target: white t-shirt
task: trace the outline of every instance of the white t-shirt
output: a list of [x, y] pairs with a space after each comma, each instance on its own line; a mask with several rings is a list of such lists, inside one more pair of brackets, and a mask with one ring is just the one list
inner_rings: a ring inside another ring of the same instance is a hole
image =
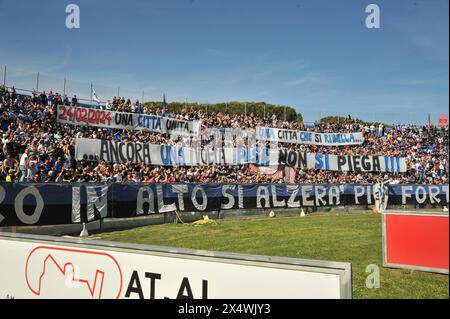
[[20, 164], [18, 165], [23, 166], [27, 165], [26, 164], [26, 160], [27, 162], [28, 157], [27, 153], [23, 153], [20, 159]]
[[37, 148], [37, 151], [40, 153], [38, 154], [43, 154], [45, 151], [45, 146], [43, 144], [39, 144]]
[[46, 132], [42, 134], [42, 136], [45, 140], [49, 140], [50, 138], [50, 134], [49, 136], [48, 132]]
[[58, 133], [57, 132], [54, 136], [57, 141], [60, 142], [62, 140], [62, 136]]

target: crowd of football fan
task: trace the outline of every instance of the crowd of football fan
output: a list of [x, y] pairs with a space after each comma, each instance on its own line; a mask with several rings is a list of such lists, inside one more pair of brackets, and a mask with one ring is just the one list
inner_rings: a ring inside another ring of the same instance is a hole
[[[19, 95], [13, 87], [8, 89], [0, 86], [0, 182], [91, 182], [96, 183], [111, 182], [152, 183], [160, 182], [239, 183], [281, 183], [287, 180], [279, 174], [269, 175], [249, 165], [232, 166], [166, 167], [130, 163], [124, 164], [115, 164], [102, 161], [75, 161], [75, 137], [146, 142], [156, 144], [173, 144], [174, 140], [167, 135], [148, 132], [68, 126], [56, 123], [56, 105], [78, 105], [78, 100], [76, 96], [69, 98], [53, 92], [45, 93], [32, 92], [31, 96]], [[382, 180], [391, 184], [406, 183], [448, 184], [449, 167], [448, 148], [448, 128], [406, 125], [389, 127], [379, 126], [366, 126], [349, 120], [344, 123], [336, 124], [317, 123], [311, 128], [305, 128], [300, 123], [281, 120], [274, 115], [269, 115], [265, 118], [245, 114], [235, 115], [217, 113], [209, 114], [192, 110], [188, 110], [175, 114], [165, 114], [180, 119], [191, 120], [198, 119], [202, 121], [202, 130], [212, 127], [229, 128], [254, 128], [260, 126], [307, 130], [332, 133], [339, 132], [364, 132], [365, 142], [361, 145], [330, 147], [293, 144], [284, 144], [280, 147], [301, 151], [345, 155], [384, 155], [405, 157], [407, 161], [407, 173], [379, 173], [337, 172], [321, 170], [295, 170], [295, 183], [374, 183]], [[161, 110], [148, 104], [143, 105], [121, 97], [115, 97], [103, 107], [113, 110], [161, 115]]]

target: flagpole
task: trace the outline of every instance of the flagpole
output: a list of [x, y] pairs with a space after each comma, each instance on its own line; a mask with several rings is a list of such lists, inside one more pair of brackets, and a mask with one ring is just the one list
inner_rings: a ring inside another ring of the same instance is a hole
[[[93, 100], [93, 85], [91, 81], [91, 88], [90, 86], [91, 94], [91, 99], [90, 108], [92, 108]], [[87, 127], [89, 130], [89, 120], [86, 121]]]
[[166, 100], [165, 93], [163, 93], [163, 107], [162, 111], [163, 115], [167, 114], [165, 113], [168, 112], [168, 103], [167, 105]]
[[4, 68], [3, 79], [3, 85], [6, 89], [6, 77], [7, 67], [5, 64]]

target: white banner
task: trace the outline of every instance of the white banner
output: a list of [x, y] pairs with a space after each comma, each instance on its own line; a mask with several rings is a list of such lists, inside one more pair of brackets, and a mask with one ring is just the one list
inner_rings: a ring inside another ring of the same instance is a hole
[[65, 123], [73, 125], [99, 127], [129, 130], [141, 130], [160, 133], [165, 133], [173, 135], [195, 136], [199, 136], [200, 132], [200, 121], [188, 121], [167, 117], [135, 113], [120, 112], [81, 107], [72, 107], [60, 105], [57, 110], [57, 123]]
[[349, 263], [343, 263], [260, 256], [217, 253], [212, 254], [207, 252], [159, 248], [157, 249], [141, 245], [137, 249], [131, 245], [116, 243], [97, 244], [93, 241], [65, 240], [51, 240], [47, 237], [37, 236], [27, 239], [27, 235], [16, 235], [21, 238], [9, 238], [7, 234], [0, 234], [0, 254], [2, 258], [0, 277], [0, 299], [7, 298], [23, 299], [28, 298], [57, 299], [187, 299], [287, 299], [318, 298], [322, 299], [351, 298], [351, 268]]
[[359, 132], [355, 133], [320, 133], [305, 131], [299, 131], [284, 129], [261, 127], [257, 127], [256, 132], [256, 138], [259, 140], [277, 142], [312, 145], [336, 146], [353, 145], [361, 145], [364, 141], [363, 133]]
[[171, 146], [142, 143], [127, 143], [108, 140], [90, 139], [75, 139], [75, 155], [77, 160], [84, 160], [93, 161], [99, 158], [110, 163], [122, 163], [131, 162], [139, 164], [143, 162], [148, 165], [175, 166], [189, 166], [236, 165], [253, 164], [261, 166], [269, 166], [284, 165], [304, 169], [311, 169], [337, 171], [348, 171], [369, 172], [373, 171], [384, 172], [406, 172], [406, 162], [405, 158], [383, 156], [343, 156], [289, 151], [284, 149], [254, 148], [239, 147], [233, 148], [215, 148], [211, 147], [195, 148]]

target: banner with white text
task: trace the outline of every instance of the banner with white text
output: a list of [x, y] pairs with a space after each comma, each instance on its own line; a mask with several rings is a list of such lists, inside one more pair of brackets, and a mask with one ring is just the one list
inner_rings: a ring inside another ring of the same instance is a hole
[[300, 169], [310, 169], [336, 171], [379, 172], [406, 172], [407, 168], [405, 158], [382, 156], [364, 156], [360, 155], [344, 156], [325, 154], [319, 154], [291, 151], [284, 149], [256, 148], [238, 147], [234, 148], [230, 147], [219, 148], [213, 147], [194, 148], [143, 143], [129, 143], [109, 140], [89, 139], [76, 139], [75, 148], [75, 156], [77, 160], [84, 160], [93, 161], [99, 159], [111, 163], [123, 163], [130, 162], [138, 164], [143, 163], [148, 165], [169, 166], [200, 166], [223, 165], [232, 166], [237, 165], [254, 164], [260, 166], [272, 166], [283, 165]]
[[356, 145], [360, 145], [364, 142], [364, 138], [362, 132], [350, 133], [319, 133], [307, 131], [300, 131], [284, 129], [263, 127], [257, 127], [256, 132], [256, 137], [258, 140], [287, 143], [311, 145], [335, 146]]
[[199, 136], [200, 132], [200, 121], [189, 121], [166, 117], [145, 114], [121, 112], [82, 107], [76, 107], [60, 105], [57, 109], [57, 122], [73, 125], [132, 130], [141, 130], [174, 135], [193, 136]]
[[[60, 184], [0, 183], [0, 226], [73, 224], [86, 223], [105, 218], [124, 218], [174, 212], [207, 212], [236, 209], [256, 209], [321, 207], [361, 205], [374, 205], [380, 193], [372, 184], [197, 184], [168, 183], [148, 184], [124, 184], [120, 183], [104, 184]], [[388, 185], [385, 199], [388, 205], [421, 205], [430, 204], [440, 208], [449, 204], [449, 185]]]

